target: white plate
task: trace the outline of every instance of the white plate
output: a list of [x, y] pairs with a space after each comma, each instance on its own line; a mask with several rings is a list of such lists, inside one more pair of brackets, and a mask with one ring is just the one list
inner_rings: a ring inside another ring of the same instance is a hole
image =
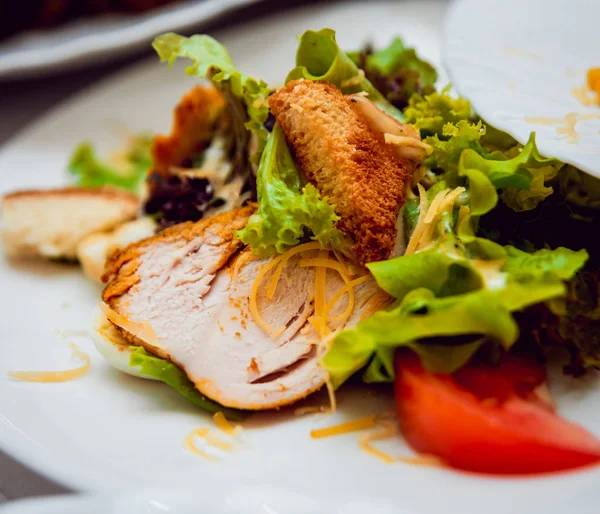
[[145, 13], [126, 15], [112, 14], [75, 20], [65, 25], [50, 29], [31, 31], [12, 37], [0, 43], [0, 80], [5, 79], [54, 73], [59, 69], [78, 67], [121, 56], [138, 49], [149, 42], [155, 35], [168, 31], [184, 30], [192, 26], [207, 23], [234, 9], [256, 2], [257, 0], [190, 0], [165, 6]]
[[222, 483], [216, 486], [211, 483], [210, 494], [203, 491], [178, 490], [158, 491], [131, 490], [119, 493], [104, 494], [69, 495], [46, 498], [29, 499], [10, 503], [0, 506], [0, 514], [162, 514], [166, 512], [170, 514], [359, 514], [397, 514], [398, 510], [395, 505], [379, 501], [375, 504], [367, 499], [360, 500], [325, 498], [316, 498], [309, 492], [295, 491], [273, 486], [242, 486]]
[[[456, 0], [450, 9], [445, 23], [443, 46], [444, 61], [454, 85], [460, 94], [470, 99], [476, 111], [491, 124], [509, 133], [524, 144], [532, 131], [536, 131], [538, 147], [544, 155], [556, 157], [600, 178], [600, 107], [585, 106], [577, 100], [571, 90], [586, 83], [586, 71], [591, 67], [600, 67], [598, 24], [600, 17], [600, 2], [585, 0]], [[563, 118], [569, 113], [576, 113], [582, 116], [594, 116], [596, 119], [579, 119], [575, 128], [579, 140], [575, 142], [556, 131], [566, 123], [543, 124], [539, 118]]]
[[[186, 450], [182, 440], [192, 429], [210, 424], [211, 420], [166, 386], [129, 377], [111, 369], [86, 339], [76, 341], [92, 358], [91, 372], [78, 380], [61, 384], [18, 383], [4, 378], [13, 369], [60, 369], [70, 365], [67, 343], [52, 333], [56, 329], [87, 329], [100, 292], [83, 278], [76, 269], [55, 264], [35, 265], [0, 262], [0, 446], [19, 460], [58, 481], [76, 489], [92, 491], [141, 487], [160, 488], [189, 487], [206, 494], [228, 488], [254, 487], [263, 492], [267, 486], [301, 494], [325, 505], [367, 502], [364, 512], [388, 512], [391, 504], [399, 512], [426, 514], [455, 511], [465, 514], [520, 512], [595, 512], [600, 470], [549, 478], [518, 480], [482, 478], [440, 469], [385, 464], [359, 450], [355, 433], [327, 440], [310, 440], [309, 430], [381, 410], [391, 403], [389, 395], [359, 390], [343, 395], [339, 414], [334, 417], [295, 418], [291, 412], [255, 415], [245, 425], [246, 446], [217, 463], [209, 463]], [[131, 130], [165, 131], [170, 124], [171, 110], [178, 97], [195, 82], [178, 67], [170, 70], [154, 61], [117, 76], [61, 105], [0, 151], [0, 190], [5, 191], [20, 187], [57, 185], [66, 181], [64, 166], [74, 145], [83, 138], [98, 142], [101, 151], [108, 151], [120, 142], [114, 127], [120, 124]], [[438, 36], [445, 5], [442, 1], [417, 1], [338, 4], [315, 6], [264, 19], [218, 34], [242, 69], [278, 83], [292, 66], [296, 45], [295, 35], [307, 28], [336, 27], [342, 47], [355, 48], [371, 37], [380, 46], [399, 33], [435, 64], [439, 64]], [[600, 384], [591, 379], [586, 387], [556, 389], [563, 415], [581, 422], [600, 436]], [[393, 452], [409, 454], [400, 439], [390, 442]], [[320, 396], [310, 402], [327, 401]]]

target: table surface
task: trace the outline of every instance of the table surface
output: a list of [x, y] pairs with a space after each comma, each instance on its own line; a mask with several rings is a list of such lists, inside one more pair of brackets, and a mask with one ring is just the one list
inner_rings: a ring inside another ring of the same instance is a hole
[[[50, 108], [84, 88], [126, 67], [136, 61], [151, 56], [151, 51], [144, 51], [98, 67], [69, 72], [61, 75], [8, 82], [0, 82], [0, 146]], [[0, 503], [11, 500], [35, 496], [69, 493], [70, 490], [45, 478], [20, 464], [0, 450]], [[262, 2], [229, 14], [215, 22], [201, 26], [202, 31], [213, 31], [223, 27], [247, 21], [273, 11], [287, 9], [300, 5], [314, 3], [316, 0], [295, 0], [283, 2], [276, 0], [263, 0]]]

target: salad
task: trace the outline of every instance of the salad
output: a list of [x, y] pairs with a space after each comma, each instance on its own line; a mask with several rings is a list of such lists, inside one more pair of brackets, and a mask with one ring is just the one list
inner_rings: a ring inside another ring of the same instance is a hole
[[[163, 34], [152, 44], [162, 61], [190, 60], [185, 72], [199, 81], [176, 105], [170, 135], [138, 136], [110, 163], [101, 161], [87, 142], [77, 149], [68, 168], [79, 184], [68, 195], [115, 192], [137, 199], [138, 213], [122, 209], [110, 219], [80, 231], [67, 248], [56, 243], [57, 226], [25, 242], [23, 226], [15, 227], [19, 205], [31, 192], [14, 193], [5, 197], [5, 250], [80, 260], [88, 274], [106, 283], [94, 325], [95, 345], [111, 364], [127, 373], [164, 382], [204, 410], [238, 421], [256, 410], [279, 409], [326, 387], [335, 409], [335, 391], [351, 379], [393, 386], [401, 434], [417, 453], [431, 455], [455, 469], [494, 474], [531, 474], [579, 468], [600, 462], [600, 441], [584, 428], [559, 417], [547, 385], [546, 363], [558, 353], [567, 357], [564, 372], [575, 380], [600, 368], [600, 248], [592, 235], [600, 217], [600, 182], [572, 166], [539, 154], [533, 132], [525, 146], [473, 113], [470, 102], [437, 85], [437, 71], [396, 37], [387, 48], [346, 51], [338, 47], [333, 29], [303, 32], [294, 64], [279, 88], [239, 71], [225, 47], [207, 35]], [[84, 210], [72, 200], [65, 218]]]

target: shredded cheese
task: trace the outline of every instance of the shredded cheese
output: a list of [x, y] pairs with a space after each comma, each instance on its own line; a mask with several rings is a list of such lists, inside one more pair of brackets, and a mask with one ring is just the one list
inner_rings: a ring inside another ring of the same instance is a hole
[[222, 440], [211, 432], [209, 431], [205, 437], [207, 443], [212, 446], [219, 449], [226, 451], [231, 452], [234, 448], [233, 444]]
[[467, 190], [463, 187], [457, 187], [449, 193], [440, 204], [439, 211], [440, 213], [452, 208], [454, 203], [459, 196]]
[[384, 139], [386, 144], [392, 144], [405, 147], [422, 149], [427, 155], [431, 154], [433, 150], [432, 146], [420, 140], [410, 137], [397, 135], [388, 133], [384, 133]]
[[533, 124], [544, 125], [549, 125], [558, 124], [563, 122], [563, 118], [541, 117], [533, 117], [525, 116], [524, 118], [526, 122]]
[[325, 412], [329, 409], [325, 406], [306, 406], [304, 407], [300, 407], [295, 409], [294, 412], [294, 416], [303, 416], [309, 414], [316, 414]]
[[283, 256], [277, 256], [262, 267], [253, 283], [249, 300], [249, 309], [255, 321], [264, 332], [270, 335], [273, 331], [270, 325], [264, 321], [259, 311], [257, 299], [259, 287], [265, 275], [280, 262]]
[[195, 437], [204, 438], [210, 431], [210, 429], [206, 427], [202, 427], [191, 431], [184, 439], [184, 442], [188, 450], [205, 459], [211, 461], [218, 461], [219, 459], [200, 450], [197, 447], [194, 440]]
[[243, 428], [239, 425], [233, 426], [224, 416], [223, 412], [219, 411], [213, 415], [213, 420], [217, 428], [224, 433], [232, 437], [237, 435]]
[[[461, 194], [465, 192], [465, 188], [459, 186], [453, 190], [447, 189], [439, 192], [428, 207], [427, 204], [426, 193], [422, 185], [418, 184], [420, 200], [420, 209], [418, 221], [406, 249], [405, 255], [409, 255], [427, 247], [432, 241], [437, 222], [443, 212], [453, 209], [455, 201]], [[463, 220], [469, 210], [462, 210]]]
[[134, 322], [110, 308], [106, 303], [103, 302], [99, 303], [99, 308], [109, 321], [128, 332], [135, 337], [154, 347], [164, 349], [164, 345], [159, 340], [149, 322], [139, 323]]
[[[285, 253], [273, 259], [261, 269], [252, 286], [249, 301], [249, 309], [254, 319], [261, 328], [273, 338], [277, 338], [285, 332], [285, 326], [275, 330], [261, 317], [258, 307], [258, 294], [260, 285], [265, 275], [270, 271], [275, 268], [266, 292], [266, 298], [273, 299], [282, 273], [291, 258], [301, 253], [300, 267], [315, 267], [314, 314], [308, 318], [308, 322], [314, 329], [321, 340], [333, 332], [328, 326], [329, 322], [340, 322], [340, 328], [351, 315], [355, 304], [355, 296], [353, 288], [366, 280], [366, 276], [352, 282], [350, 277], [358, 273], [344, 259], [341, 254], [333, 250], [334, 259], [329, 256], [330, 250], [322, 248], [319, 242], [311, 242], [292, 248]], [[336, 271], [348, 287], [342, 287], [329, 302], [327, 302], [326, 291], [327, 269]], [[348, 294], [349, 298], [347, 308], [342, 314], [329, 319], [329, 313], [336, 303], [342, 298], [344, 294]], [[317, 256], [306, 257], [301, 254], [315, 251], [319, 251]]]
[[575, 133], [575, 126], [578, 120], [578, 116], [577, 113], [572, 112], [565, 115], [564, 119], [565, 127], [558, 127], [556, 130], [557, 134], [562, 134], [571, 135]]
[[[321, 339], [327, 335], [327, 329], [325, 317], [326, 295], [326, 277], [327, 267], [318, 264], [315, 273], [315, 304], [315, 312], [313, 317], [315, 322], [314, 327]], [[324, 261], [329, 252], [323, 250], [319, 252], [319, 259]]]
[[29, 382], [40, 382], [44, 383], [63, 382], [72, 380], [78, 378], [88, 372], [90, 367], [90, 359], [88, 355], [80, 351], [75, 344], [69, 344], [72, 351], [72, 357], [83, 361], [85, 363], [81, 366], [73, 369], [62, 371], [12, 371], [7, 374], [12, 378]]
[[325, 428], [312, 430], [310, 433], [312, 439], [318, 439], [335, 436], [347, 433], [350, 433], [367, 429], [375, 426], [376, 417], [372, 415], [373, 416], [368, 416], [355, 420], [346, 422]]
[[460, 225], [465, 218], [470, 214], [470, 207], [466, 205], [462, 205], [459, 210], [457, 221], [457, 225]]
[[383, 430], [371, 432], [363, 435], [359, 438], [358, 443], [361, 449], [366, 452], [377, 457], [384, 462], [390, 464], [396, 461], [394, 457], [376, 448], [370, 444], [371, 442], [390, 438], [396, 436], [398, 432], [396, 426], [392, 421], [384, 420], [380, 420], [376, 423], [384, 428]]
[[337, 291], [327, 304], [325, 308], [325, 315], [327, 318], [329, 313], [339, 300], [347, 293], [348, 295], [348, 305], [346, 311], [339, 315], [328, 319], [333, 322], [338, 321], [345, 321], [351, 314], [354, 307], [355, 299], [354, 288], [369, 279], [369, 275], [365, 275], [349, 282], [348, 282]]
[[586, 106], [592, 106], [598, 103], [597, 97], [587, 84], [585, 84], [579, 87], [574, 87], [571, 91], [574, 97], [582, 104]]
[[433, 200], [428, 210], [425, 220], [425, 229], [420, 239], [417, 244], [417, 249], [419, 250], [424, 248], [432, 241], [437, 222], [441, 213], [440, 208], [450, 190], [445, 190], [440, 192], [439, 192]]
[[600, 113], [594, 113], [592, 114], [579, 114], [579, 119], [583, 120], [587, 120], [600, 119]]
[[348, 283], [350, 280], [347, 274], [347, 269], [339, 262], [328, 258], [319, 257], [315, 258], [302, 259], [299, 263], [300, 267], [310, 267], [312, 266], [333, 269], [339, 273], [344, 282]]
[[279, 279], [283, 270], [291, 258], [297, 254], [314, 250], [320, 250], [322, 247], [318, 241], [299, 245], [290, 249], [284, 254], [281, 256], [281, 260], [272, 278], [266, 295], [268, 299], [272, 299], [274, 295]]
[[415, 252], [417, 248], [417, 244], [425, 228], [425, 218], [428, 207], [428, 202], [425, 189], [421, 184], [416, 184], [419, 192], [419, 202], [420, 211], [418, 220], [405, 252], [405, 255], [409, 255]]
[[405, 464], [429, 467], [445, 467], [444, 461], [438, 457], [434, 455], [422, 454], [411, 457], [406, 457], [402, 456], [395, 458], [400, 462]]

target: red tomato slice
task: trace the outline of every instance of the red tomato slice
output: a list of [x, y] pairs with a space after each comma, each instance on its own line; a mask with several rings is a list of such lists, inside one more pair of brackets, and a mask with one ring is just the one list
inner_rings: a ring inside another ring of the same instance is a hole
[[[428, 373], [422, 367], [417, 356], [409, 352], [399, 352], [397, 358], [397, 377], [395, 387], [401, 430], [409, 444], [418, 452], [438, 456], [451, 466], [463, 470], [493, 474], [534, 474], [572, 469], [600, 462], [600, 441], [585, 429], [559, 417], [539, 402], [526, 399], [528, 387], [532, 392], [539, 384], [540, 373], [534, 369], [530, 373], [516, 363], [508, 361], [497, 368], [485, 368], [489, 379], [487, 385], [483, 368], [458, 373], [458, 377]], [[482, 384], [486, 390], [485, 400], [468, 389]], [[506, 369], [521, 370], [508, 378], [502, 376]], [[488, 395], [498, 389], [501, 393], [500, 398]], [[505, 394], [512, 388], [516, 393]]]
[[529, 356], [517, 356], [510, 354], [504, 354], [496, 367], [492, 368], [488, 365], [481, 363], [471, 364], [458, 370], [452, 375], [458, 386], [468, 390], [482, 400], [493, 399], [503, 402], [515, 395], [541, 405], [550, 410], [554, 410], [554, 405], [547, 391], [546, 380], [546, 369], [544, 365]]

